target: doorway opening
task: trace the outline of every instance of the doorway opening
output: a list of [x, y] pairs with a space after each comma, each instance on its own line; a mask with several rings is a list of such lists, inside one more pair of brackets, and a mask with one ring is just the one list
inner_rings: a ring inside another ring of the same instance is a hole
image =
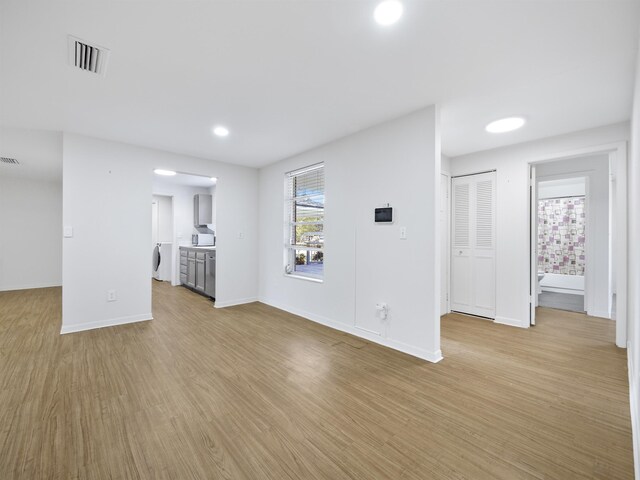
[[173, 237], [173, 197], [166, 195], [152, 195], [152, 217], [151, 221], [152, 229], [152, 278], [157, 281], [165, 281], [170, 282], [172, 277]]
[[585, 313], [585, 275], [587, 259], [586, 250], [586, 225], [589, 214], [587, 210], [587, 185], [588, 177], [573, 177], [544, 180], [538, 176], [537, 187], [537, 261], [538, 282], [536, 296], [537, 306]]
[[161, 170], [156, 170], [153, 179], [151, 204], [152, 248], [152, 277], [154, 281], [154, 291], [161, 289], [164, 295], [177, 293], [170, 288], [181, 286], [193, 293], [215, 301], [216, 293], [216, 236], [217, 178], [209, 176]]
[[589, 316], [615, 320], [616, 345], [626, 347], [626, 145], [612, 144], [556, 156], [551, 156], [529, 164], [530, 172], [530, 290], [529, 308], [531, 325], [536, 325], [536, 309], [544, 307], [583, 313]]

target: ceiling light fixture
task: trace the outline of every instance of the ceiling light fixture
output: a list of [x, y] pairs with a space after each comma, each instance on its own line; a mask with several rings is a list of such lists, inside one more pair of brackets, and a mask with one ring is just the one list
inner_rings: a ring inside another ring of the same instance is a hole
[[403, 14], [403, 4], [398, 0], [385, 0], [378, 4], [374, 11], [374, 19], [379, 25], [388, 26], [397, 22]]
[[155, 174], [165, 176], [175, 176], [176, 174], [176, 172], [175, 171], [160, 169], [155, 169], [154, 172]]
[[525, 123], [525, 119], [521, 117], [509, 117], [494, 121], [488, 124], [485, 128], [486, 131], [490, 133], [504, 133], [512, 131], [521, 128]]
[[213, 128], [213, 133], [217, 136], [221, 137], [225, 137], [229, 135], [229, 129], [223, 126], [217, 126]]

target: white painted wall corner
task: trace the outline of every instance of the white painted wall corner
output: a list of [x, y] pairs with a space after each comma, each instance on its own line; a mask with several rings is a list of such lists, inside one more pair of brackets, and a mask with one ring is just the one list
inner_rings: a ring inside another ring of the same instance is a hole
[[434, 363], [440, 362], [443, 358], [441, 350], [434, 351], [430, 351], [406, 344], [402, 342], [391, 339], [385, 338], [372, 332], [357, 328], [354, 326], [335, 321], [331, 319], [270, 300], [262, 297], [259, 301], [265, 304], [293, 314], [314, 322], [355, 336], [392, 349], [397, 350], [415, 357]]
[[221, 302], [217, 301], [213, 304], [215, 308], [223, 308], [251, 303], [259, 301], [257, 297], [250, 297], [248, 298], [232, 299], [232, 300]]
[[70, 325], [62, 326], [60, 334], [66, 334], [101, 328], [109, 327], [153, 320], [152, 313], [144, 314], [131, 316], [108, 319]]

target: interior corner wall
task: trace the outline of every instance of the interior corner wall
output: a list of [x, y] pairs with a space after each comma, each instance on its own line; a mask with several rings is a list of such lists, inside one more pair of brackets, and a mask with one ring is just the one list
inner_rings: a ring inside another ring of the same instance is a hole
[[[385, 123], [264, 168], [260, 170], [260, 301], [332, 327], [431, 361], [441, 359], [439, 320], [439, 227], [440, 147], [437, 107], [430, 107], [413, 114]], [[284, 173], [320, 162], [325, 164], [325, 244], [324, 283], [319, 283], [284, 275]], [[388, 203], [394, 208], [394, 223], [390, 224], [374, 224], [374, 208]], [[376, 315], [375, 305], [381, 302], [389, 304], [389, 317], [385, 322]], [[406, 227], [408, 239], [400, 240], [400, 227]]]
[[62, 181], [52, 180], [0, 176], [0, 291], [60, 286], [62, 282]]
[[539, 160], [543, 157], [584, 148], [629, 140], [629, 123], [612, 125], [476, 153], [451, 158], [451, 176], [465, 175], [496, 169], [497, 185], [496, 189], [497, 203], [496, 296], [496, 322], [528, 328], [529, 324], [528, 292], [529, 288], [529, 196], [528, 191], [529, 163]]
[[450, 173], [451, 168], [450, 163], [450, 158], [444, 155], [441, 155], [441, 172], [444, 173]]
[[62, 279], [62, 133], [53, 131], [7, 127], [0, 127], [0, 152], [3, 156], [18, 159], [19, 165], [1, 164], [0, 169], [0, 291], [61, 286]]
[[[218, 279], [216, 305], [221, 306], [257, 300], [257, 204], [258, 172], [254, 169], [66, 133], [63, 137], [63, 225], [73, 227], [73, 238], [63, 238], [63, 333], [150, 319], [151, 313], [151, 208], [153, 168], [165, 168], [218, 178], [218, 236], [216, 272]], [[116, 290], [116, 302], [107, 302], [107, 290]], [[238, 239], [238, 232], [244, 232], [242, 241]]]

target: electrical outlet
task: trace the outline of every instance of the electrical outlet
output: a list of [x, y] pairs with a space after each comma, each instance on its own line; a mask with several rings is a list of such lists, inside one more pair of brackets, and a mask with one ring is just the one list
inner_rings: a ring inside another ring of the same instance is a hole
[[244, 232], [239, 232], [238, 234], [238, 238], [241, 240], [244, 239]]
[[107, 293], [107, 302], [113, 302], [117, 300], [116, 291], [117, 290], [108, 290]]
[[405, 227], [400, 227], [400, 239], [405, 240], [407, 239], [407, 228]]
[[379, 303], [377, 304], [376, 305], [376, 310], [378, 317], [382, 320], [386, 320], [388, 315], [388, 305], [385, 303]]

